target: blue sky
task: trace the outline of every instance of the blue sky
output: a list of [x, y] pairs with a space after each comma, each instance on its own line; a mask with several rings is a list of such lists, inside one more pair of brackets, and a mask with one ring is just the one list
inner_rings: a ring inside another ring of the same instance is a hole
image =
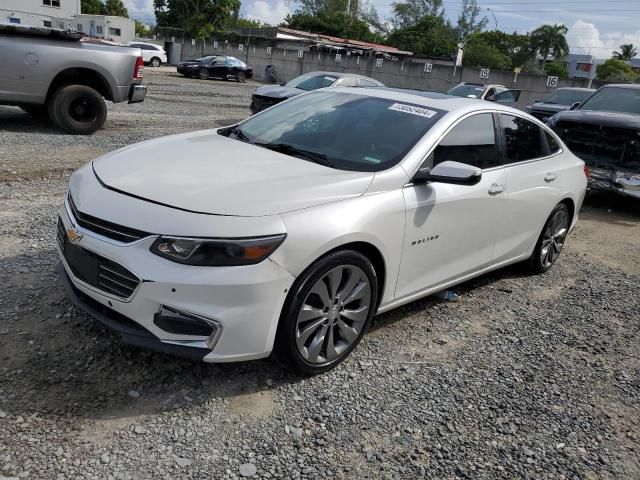
[[[599, 58], [608, 58], [621, 43], [632, 43], [640, 47], [640, 0], [493, 0], [477, 0], [489, 20], [489, 28], [493, 28], [495, 24], [489, 8], [494, 11], [499, 30], [526, 32], [544, 23], [564, 23], [569, 27], [568, 40], [573, 53], [590, 53]], [[289, 0], [242, 0], [241, 15], [277, 25], [288, 12], [296, 10], [298, 4]], [[148, 21], [153, 19], [153, 0], [125, 0], [131, 17]], [[443, 0], [447, 16], [455, 21], [461, 7], [462, 0]], [[383, 0], [369, 0], [378, 11], [381, 18], [388, 18], [391, 13], [391, 1]]]

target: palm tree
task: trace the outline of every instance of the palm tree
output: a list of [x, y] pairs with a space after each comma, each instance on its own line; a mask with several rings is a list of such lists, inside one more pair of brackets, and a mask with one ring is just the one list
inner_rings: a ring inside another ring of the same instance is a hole
[[629, 61], [637, 55], [637, 50], [633, 44], [624, 44], [619, 46], [620, 52], [614, 50], [612, 57], [615, 59], [626, 61]]
[[549, 54], [553, 54], [556, 60], [566, 56], [569, 52], [569, 47], [565, 36], [568, 31], [568, 27], [562, 24], [556, 24], [552, 25], [543, 25], [532, 31], [530, 35], [530, 42], [531, 48], [542, 56], [543, 60], [541, 70], [543, 72]]

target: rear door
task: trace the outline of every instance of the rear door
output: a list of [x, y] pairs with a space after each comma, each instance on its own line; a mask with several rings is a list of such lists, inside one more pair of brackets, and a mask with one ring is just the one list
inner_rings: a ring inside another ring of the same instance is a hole
[[503, 143], [506, 190], [508, 194], [507, 206], [500, 235], [496, 243], [494, 258], [498, 261], [511, 259], [529, 252], [535, 243], [550, 212], [561, 199], [558, 177], [560, 148], [551, 135], [547, 134], [541, 126], [525, 118], [515, 115], [500, 113], [499, 118], [501, 137]]

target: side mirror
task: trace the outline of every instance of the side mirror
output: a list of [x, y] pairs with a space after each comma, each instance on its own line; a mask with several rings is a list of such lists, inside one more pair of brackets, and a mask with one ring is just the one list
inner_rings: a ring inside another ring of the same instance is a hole
[[474, 185], [480, 182], [482, 176], [482, 172], [479, 168], [469, 165], [453, 161], [445, 161], [432, 168], [428, 168], [420, 169], [413, 178], [413, 183], [416, 184], [431, 182], [444, 183], [460, 185]]
[[570, 110], [574, 110], [578, 108], [581, 104], [581, 102], [575, 102], [571, 105]]

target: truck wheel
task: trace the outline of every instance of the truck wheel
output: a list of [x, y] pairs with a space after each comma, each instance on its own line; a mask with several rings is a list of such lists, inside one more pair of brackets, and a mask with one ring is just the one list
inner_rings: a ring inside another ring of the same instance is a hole
[[158, 57], [154, 57], [150, 60], [150, 64], [151, 66], [156, 68], [160, 66], [161, 65], [161, 61]]
[[93, 133], [102, 127], [106, 120], [107, 113], [106, 104], [103, 98], [97, 91], [90, 87], [82, 85], [68, 85], [61, 88], [54, 93], [48, 103], [49, 116], [56, 125], [70, 133], [87, 135]]

